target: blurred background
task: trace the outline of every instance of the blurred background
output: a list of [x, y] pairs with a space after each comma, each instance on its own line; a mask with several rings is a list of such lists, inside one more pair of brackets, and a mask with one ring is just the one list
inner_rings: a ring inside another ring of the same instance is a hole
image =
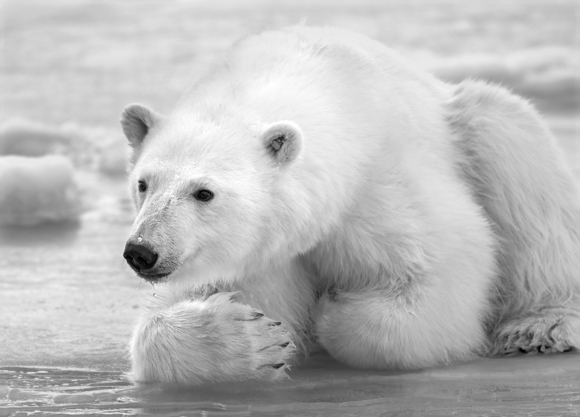
[[132, 102], [144, 103], [162, 113], [168, 112], [187, 87], [192, 84], [206, 67], [242, 36], [262, 30], [300, 23], [338, 26], [362, 32], [400, 51], [417, 65], [453, 83], [470, 76], [497, 82], [530, 99], [541, 110], [562, 146], [575, 173], [580, 179], [580, 81], [579, 2], [572, 0], [441, 0], [431, 1], [347, 0], [211, 1], [161, 0], [8, 0], [1, 3], [0, 62], [0, 365], [42, 365], [88, 367], [106, 370], [127, 370], [129, 365], [125, 347], [144, 295], [153, 291], [125, 267], [121, 252], [134, 215], [127, 197], [124, 173], [126, 145], [117, 121], [124, 106]]

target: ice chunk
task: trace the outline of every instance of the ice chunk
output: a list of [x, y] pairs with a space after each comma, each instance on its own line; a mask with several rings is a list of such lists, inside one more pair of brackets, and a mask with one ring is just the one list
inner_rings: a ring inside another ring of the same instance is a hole
[[52, 154], [64, 155], [70, 159], [76, 167], [90, 168], [94, 167], [95, 153], [95, 145], [99, 132], [99, 128], [83, 128], [72, 122], [68, 122], [59, 126], [48, 126], [40, 123], [17, 119], [8, 121], [0, 125], [0, 155], [41, 156]]
[[74, 180], [74, 169], [69, 159], [60, 155], [51, 155], [42, 157], [6, 156], [0, 157], [0, 224], [7, 225], [33, 225], [48, 222], [55, 222], [74, 221], [78, 220], [82, 208], [79, 190]]
[[52, 153], [58, 153], [59, 150], [70, 146], [72, 136], [58, 129], [31, 122], [20, 120], [15, 120], [6, 123], [0, 127], [0, 155], [41, 156]]

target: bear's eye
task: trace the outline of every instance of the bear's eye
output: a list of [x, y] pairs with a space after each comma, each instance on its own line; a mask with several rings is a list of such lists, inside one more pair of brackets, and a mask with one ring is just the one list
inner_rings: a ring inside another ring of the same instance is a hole
[[194, 198], [198, 200], [198, 201], [207, 202], [214, 198], [214, 194], [212, 192], [206, 189], [202, 189], [197, 191], [193, 194]]
[[144, 193], [147, 189], [147, 186], [145, 182], [141, 180], [138, 183], [138, 189], [140, 193]]

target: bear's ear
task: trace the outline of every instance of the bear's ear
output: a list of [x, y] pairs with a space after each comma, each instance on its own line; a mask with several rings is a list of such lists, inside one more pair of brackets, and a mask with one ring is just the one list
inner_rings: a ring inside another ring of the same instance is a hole
[[124, 133], [132, 147], [135, 148], [139, 147], [151, 128], [161, 120], [162, 116], [143, 106], [138, 104], [131, 104], [123, 110], [120, 122]]
[[283, 164], [288, 163], [295, 159], [301, 152], [303, 139], [301, 130], [298, 125], [289, 121], [280, 121], [267, 126], [262, 136], [263, 143], [269, 153], [278, 163]]

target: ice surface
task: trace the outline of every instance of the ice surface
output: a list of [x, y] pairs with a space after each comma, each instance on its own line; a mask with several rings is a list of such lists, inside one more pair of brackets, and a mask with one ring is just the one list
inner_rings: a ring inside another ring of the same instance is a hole
[[81, 211], [81, 201], [79, 189], [75, 183], [73, 166], [69, 159], [60, 155], [50, 155], [41, 157], [11, 156], [0, 156], [0, 225], [33, 225], [48, 222], [77, 221]]
[[415, 371], [365, 371], [346, 368], [327, 357], [313, 358], [307, 366], [293, 370], [290, 379], [274, 383], [253, 381], [180, 389], [164, 389], [155, 385], [131, 386], [125, 375], [118, 371], [97, 371], [74, 369], [31, 367], [0, 367], [0, 415], [21, 415], [12, 413], [47, 415], [151, 415], [167, 417], [203, 415], [220, 416], [308, 416], [315, 417], [360, 416], [525, 416], [534, 417], [576, 415], [580, 405], [577, 386], [580, 367], [580, 355], [573, 353], [556, 355], [539, 355], [489, 359], [481, 359], [468, 363]]

